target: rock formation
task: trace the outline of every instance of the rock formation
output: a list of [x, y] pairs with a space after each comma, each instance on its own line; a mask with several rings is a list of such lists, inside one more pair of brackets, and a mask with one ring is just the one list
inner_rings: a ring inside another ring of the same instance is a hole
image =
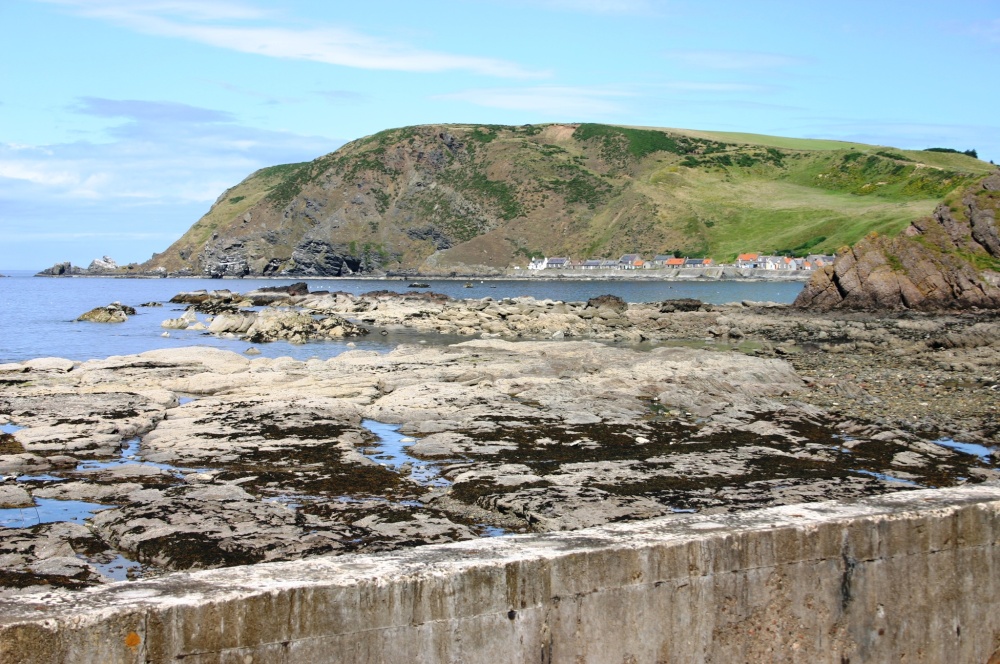
[[72, 276], [84, 274], [85, 272], [82, 268], [72, 265], [72, 263], [67, 261], [67, 262], [56, 263], [51, 267], [41, 271], [35, 276], [51, 276], [55, 277]]
[[997, 228], [997, 212], [1000, 207], [1000, 174], [994, 173], [968, 188], [953, 200], [940, 204], [932, 216], [913, 222], [901, 235], [891, 238], [872, 233], [852, 247], [841, 250], [834, 264], [817, 271], [795, 302], [795, 306], [823, 310], [838, 308], [863, 309], [910, 309], [931, 311], [977, 307], [995, 309], [1000, 307], [1000, 239]]
[[108, 305], [95, 308], [81, 315], [77, 320], [82, 321], [101, 323], [121, 323], [126, 321], [128, 316], [136, 314], [136, 310], [132, 307], [123, 305], [119, 302], [114, 302]]
[[89, 273], [114, 272], [120, 268], [116, 261], [108, 256], [103, 256], [103, 258], [95, 259], [91, 262], [87, 270]]

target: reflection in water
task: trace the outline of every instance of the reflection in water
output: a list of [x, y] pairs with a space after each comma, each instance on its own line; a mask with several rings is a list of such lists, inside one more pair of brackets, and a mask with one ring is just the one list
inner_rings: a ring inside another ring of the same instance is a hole
[[903, 479], [895, 477], [885, 474], [867, 470], [859, 469], [852, 469], [851, 472], [872, 476], [885, 481], [904, 484], [923, 488], [923, 486], [911, 480]]
[[935, 444], [961, 452], [979, 457], [981, 461], [988, 463], [991, 462], [991, 458], [992, 450], [982, 445], [957, 442], [949, 438], [942, 438], [931, 442]]
[[89, 460], [81, 461], [76, 468], [76, 472], [83, 472], [110, 469], [116, 467], [130, 465], [140, 465], [168, 471], [178, 479], [182, 479], [185, 473], [199, 472], [209, 472], [211, 469], [184, 469], [168, 464], [143, 461], [140, 451], [140, 439], [136, 437], [125, 442], [122, 447], [118, 458], [109, 461]]
[[399, 426], [379, 422], [372, 420], [363, 420], [362, 425], [377, 436], [378, 440], [374, 454], [365, 454], [366, 457], [375, 461], [381, 465], [388, 466], [400, 473], [405, 465], [409, 467], [409, 477], [415, 482], [424, 486], [441, 487], [450, 486], [451, 482], [440, 476], [440, 471], [437, 464], [420, 460], [408, 454], [404, 449], [415, 441], [399, 434]]
[[66, 522], [71, 521], [81, 523], [92, 517], [95, 512], [113, 507], [113, 506], [81, 501], [35, 498], [35, 505], [30, 507], [0, 509], [0, 526], [10, 528], [27, 528], [43, 523]]

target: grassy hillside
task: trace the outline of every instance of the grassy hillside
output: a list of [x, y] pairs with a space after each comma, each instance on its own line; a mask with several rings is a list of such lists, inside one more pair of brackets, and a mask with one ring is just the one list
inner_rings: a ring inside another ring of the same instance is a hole
[[743, 251], [831, 252], [873, 231], [893, 235], [914, 219], [929, 214], [942, 199], [995, 167], [962, 154], [903, 150], [883, 146], [717, 132], [652, 129], [591, 124], [519, 126], [446, 125], [397, 128], [360, 139], [314, 161], [263, 169], [221, 196], [211, 211], [171, 248], [146, 266], [212, 272], [219, 265], [248, 272], [327, 273], [331, 270], [412, 269], [431, 271], [498, 269], [527, 262], [528, 256], [566, 254], [579, 258], [612, 257], [631, 252], [650, 254], [674, 251], [726, 260]]

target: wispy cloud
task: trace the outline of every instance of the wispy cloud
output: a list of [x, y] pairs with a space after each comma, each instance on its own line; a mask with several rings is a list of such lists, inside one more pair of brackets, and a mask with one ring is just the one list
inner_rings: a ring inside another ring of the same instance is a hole
[[750, 51], [716, 50], [669, 50], [665, 52], [665, 57], [687, 66], [707, 69], [726, 70], [765, 70], [786, 68], [805, 65], [810, 63], [810, 59], [780, 54]]
[[[198, 219], [221, 193], [261, 167], [309, 160], [339, 147], [344, 141], [254, 128], [237, 123], [229, 113], [165, 101], [123, 100], [88, 97], [71, 106], [76, 112], [106, 120], [111, 126], [97, 139], [44, 145], [0, 144], [0, 232], [6, 243], [0, 243], [0, 265], [40, 268], [59, 260], [86, 261], [106, 253], [125, 260], [146, 259], [152, 249], [160, 251]], [[32, 255], [24, 255], [24, 246], [32, 246]]]
[[485, 107], [534, 112], [555, 118], [583, 118], [596, 115], [609, 115], [627, 111], [623, 101], [634, 96], [632, 93], [618, 90], [595, 88], [560, 86], [535, 86], [537, 87], [474, 89], [437, 96], [436, 98], [463, 101]]
[[178, 123], [203, 124], [232, 122], [235, 118], [232, 113], [202, 108], [174, 102], [135, 100], [116, 100], [94, 97], [82, 97], [76, 110], [81, 113], [98, 117], [113, 118], [124, 118], [137, 122]]
[[438, 72], [461, 71], [502, 78], [545, 78], [549, 73], [530, 69], [506, 60], [426, 50], [404, 43], [333, 26], [303, 29], [278, 25], [284, 16], [271, 14], [237, 3], [206, 0], [197, 3], [184, 0], [38, 0], [68, 7], [80, 15], [103, 20], [146, 34], [183, 39], [229, 50], [269, 57], [312, 61], [353, 68], [413, 72]]
[[269, 165], [312, 159], [339, 146], [342, 141], [253, 128], [238, 124], [230, 113], [171, 102], [109, 99], [86, 96], [72, 108], [82, 114], [122, 121], [107, 129], [111, 142], [78, 142], [38, 146], [0, 144], [0, 197], [37, 196], [66, 200], [144, 201], [166, 205], [172, 201], [211, 202], [222, 191], [258, 168]]

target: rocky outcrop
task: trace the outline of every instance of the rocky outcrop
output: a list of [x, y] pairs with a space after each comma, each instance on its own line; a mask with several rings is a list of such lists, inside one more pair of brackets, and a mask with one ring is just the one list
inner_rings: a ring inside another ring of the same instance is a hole
[[992, 174], [961, 194], [959, 205], [940, 204], [931, 217], [914, 221], [901, 235], [892, 238], [871, 233], [853, 247], [841, 250], [834, 264], [817, 272], [793, 304], [798, 307], [822, 310], [838, 308], [891, 310], [910, 309], [926, 311], [973, 308], [1000, 309], [1000, 274], [1000, 237], [997, 230], [997, 211], [1000, 206], [1000, 174]]
[[54, 264], [54, 265], [41, 271], [35, 276], [41, 276], [64, 277], [81, 275], [86, 273], [84, 269], [73, 265], [69, 261]]
[[94, 274], [102, 272], [114, 272], [119, 270], [119, 266], [116, 261], [108, 256], [103, 256], [102, 258], [94, 259], [87, 268], [87, 272]]
[[119, 302], [114, 302], [108, 305], [95, 308], [81, 315], [75, 320], [100, 323], [122, 323], [128, 320], [128, 316], [136, 315], [136, 310], [132, 307], [123, 305]]
[[[180, 318], [164, 320], [161, 326], [167, 329], [206, 331], [211, 334], [222, 336], [235, 336], [253, 343], [264, 343], [279, 340], [302, 343], [312, 340], [349, 338], [368, 335], [367, 329], [336, 315], [315, 316], [302, 311], [284, 308], [267, 308], [259, 312], [237, 308], [236, 304], [221, 304], [219, 299], [198, 299], [198, 294], [183, 294], [177, 297], [183, 300], [197, 300]], [[233, 292], [225, 301], [238, 303], [240, 307], [250, 306], [250, 301]], [[198, 320], [197, 312], [216, 314], [204, 322]], [[264, 293], [276, 297], [289, 298], [286, 293]]]

